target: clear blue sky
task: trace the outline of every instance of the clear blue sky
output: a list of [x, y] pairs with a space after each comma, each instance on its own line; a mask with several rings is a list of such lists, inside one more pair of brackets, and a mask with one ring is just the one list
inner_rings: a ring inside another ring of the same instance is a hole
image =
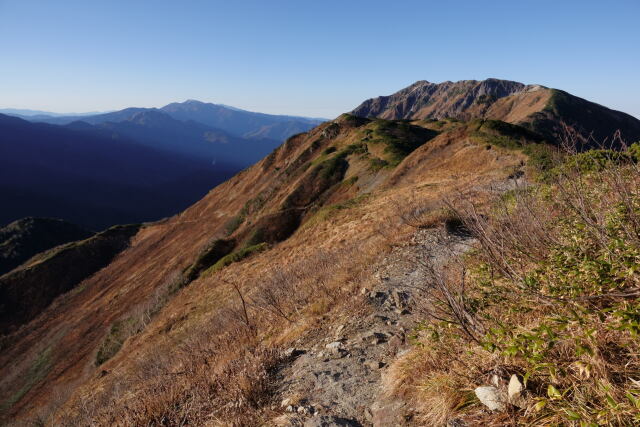
[[111, 110], [131, 106], [157, 106], [190, 98], [226, 104], [256, 111], [326, 117], [331, 118], [358, 105], [364, 99], [393, 92], [418, 80], [440, 81], [496, 77], [561, 88], [579, 96], [640, 117], [640, 0], [580, 1], [559, 0], [461, 1], [331, 1], [313, 0], [271, 1], [53, 0], [0, 0], [0, 107], [43, 109], [57, 112]]

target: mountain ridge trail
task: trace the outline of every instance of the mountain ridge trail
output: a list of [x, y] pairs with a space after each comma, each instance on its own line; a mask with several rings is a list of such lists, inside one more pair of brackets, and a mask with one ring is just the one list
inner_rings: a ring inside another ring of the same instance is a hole
[[371, 289], [361, 288], [360, 297], [364, 300], [362, 316], [351, 316], [348, 322], [335, 322], [324, 330], [317, 330], [298, 340], [296, 347], [286, 351], [291, 355], [291, 363], [279, 371], [277, 393], [281, 400], [281, 406], [287, 413], [273, 420], [271, 425], [293, 427], [411, 425], [412, 411], [410, 405], [389, 395], [384, 385], [384, 378], [393, 362], [411, 349], [410, 336], [417, 323], [426, 317], [420, 309], [420, 293], [431, 280], [433, 272], [443, 271], [459, 255], [465, 252], [475, 241], [470, 235], [438, 229], [418, 229], [407, 243], [394, 248], [374, 270], [374, 284]]

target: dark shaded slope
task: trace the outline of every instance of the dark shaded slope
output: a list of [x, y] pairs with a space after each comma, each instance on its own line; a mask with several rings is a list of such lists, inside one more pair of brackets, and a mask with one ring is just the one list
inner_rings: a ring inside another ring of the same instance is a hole
[[55, 297], [71, 289], [95, 272], [108, 264], [116, 255], [127, 247], [131, 238], [137, 233], [139, 226], [135, 225], [115, 226], [88, 239], [63, 245], [38, 255], [30, 260], [21, 267], [0, 277], [0, 334], [6, 334], [35, 317], [51, 303]]
[[565, 123], [570, 126], [574, 126], [578, 132], [595, 142], [600, 143], [605, 141], [612, 142], [614, 132], [619, 131], [622, 139], [628, 143], [640, 141], [640, 120], [628, 114], [614, 110], [572, 95], [564, 91], [553, 89], [548, 104], [543, 110], [532, 115], [529, 126], [533, 130], [545, 136], [560, 132], [558, 123]]
[[176, 213], [202, 197], [209, 190], [235, 173], [238, 167], [212, 166], [210, 162], [198, 160], [143, 146], [127, 139], [113, 139], [104, 135], [39, 123], [33, 123], [0, 114], [0, 199], [4, 203], [0, 214], [0, 225], [20, 218], [30, 216], [58, 217], [94, 229], [100, 229], [115, 224], [154, 220]]
[[93, 233], [74, 224], [61, 220], [50, 218], [36, 218], [30, 217], [15, 221], [5, 227], [0, 228], [0, 275], [4, 274], [18, 266], [36, 254], [62, 244], [90, 237]]

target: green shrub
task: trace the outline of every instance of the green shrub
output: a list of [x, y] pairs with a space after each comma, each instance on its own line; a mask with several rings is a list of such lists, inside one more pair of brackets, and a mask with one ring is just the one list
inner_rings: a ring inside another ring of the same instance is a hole
[[353, 208], [357, 206], [365, 200], [369, 198], [371, 194], [362, 194], [358, 196], [340, 203], [337, 203], [322, 207], [316, 213], [304, 223], [304, 227], [310, 226], [326, 220], [334, 216], [339, 211]]
[[231, 264], [242, 260], [248, 257], [253, 254], [261, 252], [268, 248], [268, 243], [260, 243], [254, 245], [248, 246], [232, 253], [222, 258], [213, 265], [213, 266], [206, 270], [204, 274], [208, 275], [220, 270], [227, 266]]
[[640, 142], [636, 142], [636, 143], [631, 144], [628, 149], [628, 154], [632, 157], [635, 162], [640, 162]]
[[385, 167], [389, 166], [388, 162], [382, 159], [375, 157], [369, 159], [369, 170], [376, 172]]
[[389, 165], [394, 167], [400, 163], [403, 159], [416, 149], [437, 135], [436, 131], [417, 126], [404, 122], [376, 119], [371, 125], [368, 143], [381, 144], [385, 145], [384, 152]]
[[240, 214], [239, 214], [230, 219], [224, 226], [225, 230], [225, 234], [228, 236], [232, 234], [236, 231], [245, 220], [245, 216]]
[[325, 180], [331, 179], [334, 175], [343, 174], [346, 170], [348, 166], [348, 161], [347, 163], [346, 158], [349, 153], [345, 151], [341, 151], [341, 152], [334, 156], [316, 165], [315, 170], [316, 175]]
[[439, 340], [452, 335], [451, 324], [459, 324], [456, 334], [468, 337], [473, 344], [460, 344], [465, 352], [481, 354], [478, 344], [501, 360], [510, 371], [521, 375], [531, 395], [529, 408], [521, 413], [523, 423], [544, 421], [550, 424], [567, 425], [637, 425], [640, 421], [640, 387], [632, 380], [640, 371], [640, 304], [637, 300], [640, 278], [640, 195], [638, 188], [640, 177], [628, 154], [602, 150], [566, 157], [567, 171], [535, 189], [513, 192], [497, 201], [497, 206], [487, 218], [474, 215], [470, 209], [465, 222], [479, 239], [482, 248], [469, 257], [471, 267], [476, 265], [472, 283], [467, 282], [464, 288], [451, 287], [447, 292], [455, 297], [454, 311], [445, 300], [442, 314], [465, 313], [449, 324], [434, 322], [430, 327], [431, 334]]
[[[229, 253], [233, 248], [235, 244], [234, 240], [217, 239], [205, 246], [191, 266], [184, 272], [184, 279], [180, 285], [182, 287], [194, 280], [199, 276], [201, 272], [207, 269], [214, 264], [221, 258]], [[172, 292], [176, 292], [173, 289]]]
[[120, 320], [113, 323], [107, 335], [98, 350], [96, 357], [95, 365], [100, 366], [115, 355], [120, 349], [125, 341], [131, 334], [130, 330], [133, 325], [133, 319]]

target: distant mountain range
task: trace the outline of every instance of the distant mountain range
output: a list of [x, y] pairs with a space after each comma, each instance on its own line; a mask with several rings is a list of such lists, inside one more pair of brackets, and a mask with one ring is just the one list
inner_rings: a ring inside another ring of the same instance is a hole
[[21, 117], [34, 117], [38, 116], [45, 117], [51, 117], [74, 116], [90, 116], [104, 113], [102, 112], [97, 112], [75, 113], [58, 113], [39, 110], [25, 109], [21, 109], [5, 108], [0, 110], [0, 114], [11, 115]]
[[62, 218], [95, 230], [115, 224], [155, 220], [175, 213], [196, 201], [212, 188], [265, 156], [292, 134], [307, 131], [322, 120], [290, 116], [280, 116], [249, 112], [225, 106], [192, 101], [174, 103], [162, 108], [130, 108], [113, 112], [90, 115], [56, 116], [33, 110], [10, 110], [15, 117], [0, 114], [0, 199], [4, 202], [0, 214], [0, 226], [26, 216], [41, 216]]
[[119, 122], [131, 119], [136, 113], [158, 111], [163, 112], [177, 120], [188, 122], [193, 121], [228, 133], [237, 137], [253, 139], [269, 139], [282, 141], [294, 134], [306, 131], [327, 120], [324, 119], [282, 115], [274, 115], [247, 111], [220, 104], [206, 103], [194, 100], [188, 100], [181, 103], [172, 103], [158, 109], [154, 108], [129, 108], [108, 113], [72, 115], [49, 114], [32, 110], [0, 110], [1, 113], [17, 116], [27, 120], [62, 125], [80, 121], [95, 125], [107, 122]]
[[0, 225], [28, 216], [41, 216], [61, 218], [97, 230], [113, 224], [153, 220], [173, 214], [197, 200], [213, 187], [236, 173], [242, 165], [219, 163], [213, 166], [210, 159], [198, 159], [163, 149], [152, 148], [125, 137], [112, 137], [102, 130], [89, 128], [79, 129], [80, 125], [66, 127], [40, 123], [33, 123], [14, 117], [0, 115], [0, 198], [2, 205], [0, 212]]

